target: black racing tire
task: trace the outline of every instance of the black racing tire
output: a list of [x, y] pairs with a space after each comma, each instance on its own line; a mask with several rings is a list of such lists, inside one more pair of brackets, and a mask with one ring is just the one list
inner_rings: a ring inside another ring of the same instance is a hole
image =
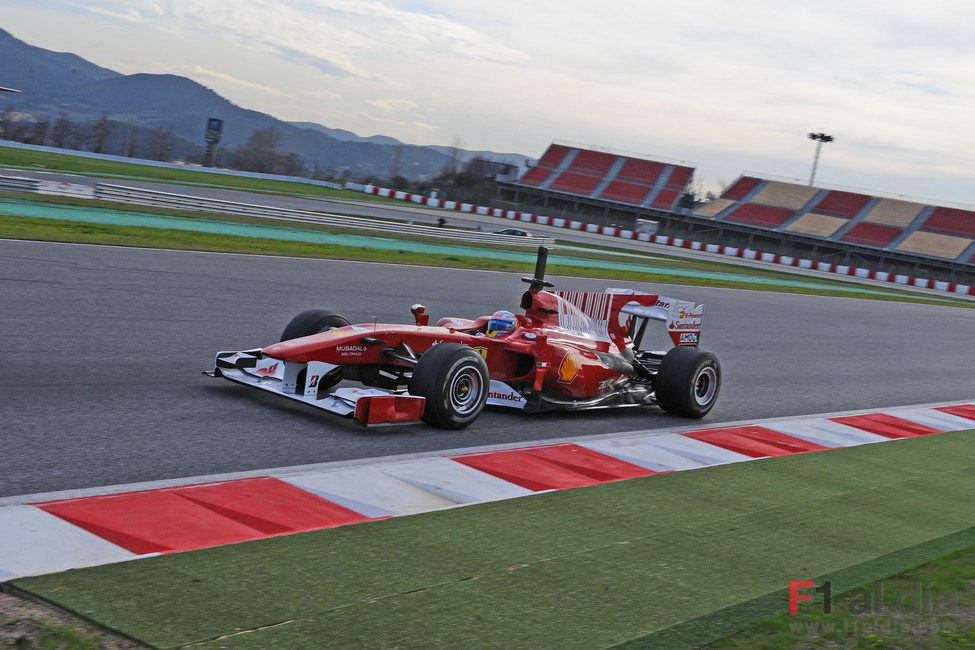
[[714, 354], [700, 350], [696, 347], [682, 346], [671, 349], [664, 357], [654, 380], [654, 388], [658, 404], [665, 411], [672, 414], [690, 418], [702, 418], [711, 410], [717, 399], [720, 388], [721, 376], [720, 364]]
[[349, 321], [342, 316], [323, 309], [308, 309], [293, 317], [282, 333], [280, 341], [284, 341], [311, 335], [332, 329], [349, 325]]
[[458, 343], [449, 342], [436, 345], [423, 353], [413, 371], [408, 393], [426, 398], [422, 419], [427, 423], [444, 429], [461, 429], [473, 423], [481, 414], [489, 392], [489, 373], [485, 360], [470, 347]]
[[[294, 339], [349, 325], [349, 321], [342, 316], [323, 309], [308, 309], [293, 317], [282, 333], [281, 341]], [[342, 368], [337, 368], [319, 379], [318, 386], [318, 394], [323, 397], [326, 391], [341, 381], [342, 377]], [[298, 374], [296, 388], [296, 393], [301, 394], [304, 390], [305, 384], [306, 370], [302, 369]]]

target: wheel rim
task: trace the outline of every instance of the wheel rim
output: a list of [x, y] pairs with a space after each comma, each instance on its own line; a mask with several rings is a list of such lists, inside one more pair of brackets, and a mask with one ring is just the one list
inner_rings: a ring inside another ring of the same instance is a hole
[[717, 375], [714, 368], [706, 367], [701, 370], [696, 379], [694, 389], [694, 398], [696, 403], [701, 406], [706, 406], [713, 400], [717, 390]]
[[448, 387], [448, 397], [452, 410], [460, 415], [466, 415], [472, 413], [478, 408], [481, 390], [481, 378], [474, 368], [468, 367], [463, 369], [454, 376]]

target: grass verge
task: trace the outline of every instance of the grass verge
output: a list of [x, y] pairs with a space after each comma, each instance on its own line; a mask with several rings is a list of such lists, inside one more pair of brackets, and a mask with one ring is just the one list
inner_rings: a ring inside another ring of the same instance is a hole
[[716, 650], [795, 647], [828, 647], [833, 644], [848, 648], [911, 648], [924, 649], [975, 647], [975, 547], [969, 547], [876, 582], [860, 585], [857, 589], [832, 597], [830, 612], [825, 614], [822, 603], [801, 607], [797, 615], [779, 614], [753, 627], [715, 641], [707, 646]]
[[362, 193], [335, 189], [309, 183], [248, 177], [202, 171], [189, 166], [183, 169], [99, 159], [60, 153], [46, 152], [0, 146], [0, 167], [37, 171], [60, 172], [103, 178], [109, 183], [113, 177], [147, 181], [223, 188], [275, 194], [300, 195], [385, 202], [399, 204], [403, 202]]
[[975, 431], [963, 431], [680, 472], [380, 521], [14, 581], [14, 586], [64, 607], [98, 623], [158, 647], [237, 648], [331, 646], [467, 647], [488, 644], [498, 647], [598, 647], [620, 644], [661, 647], [701, 645], [786, 611], [788, 580], [830, 580], [837, 594], [974, 545], [971, 505], [975, 490]]
[[[240, 236], [163, 228], [106, 224], [25, 216], [5, 216], [0, 219], [0, 237], [7, 238], [145, 247], [293, 256], [496, 270], [526, 273], [533, 268], [531, 253], [511, 251], [502, 246], [479, 246], [483, 254], [457, 251], [441, 240], [421, 251], [422, 237], [390, 237], [384, 232], [380, 240], [341, 228], [315, 226], [270, 220], [223, 216], [206, 213], [181, 213], [179, 217], [265, 226], [288, 231], [288, 237], [276, 238], [270, 228], [267, 232], [269, 236]], [[601, 259], [595, 256], [578, 260], [573, 265], [560, 265], [556, 254], [549, 267], [550, 273], [566, 276], [590, 277], [629, 281], [696, 285], [832, 295], [962, 306], [975, 306], [963, 301], [884, 288], [866, 287], [824, 280], [806, 281], [796, 276], [728, 265], [720, 271], [689, 268], [687, 277], [680, 274], [680, 267], [671, 264], [663, 265], [660, 273], [590, 266], [585, 263], [586, 259]], [[304, 241], [298, 233], [315, 230], [335, 234], [359, 235], [338, 243], [315, 243]], [[125, 210], [134, 214], [159, 214], [138, 210]], [[619, 258], [604, 256], [607, 261], [619, 264]], [[403, 241], [402, 249], [389, 242]], [[438, 248], [445, 252], [431, 252]]]

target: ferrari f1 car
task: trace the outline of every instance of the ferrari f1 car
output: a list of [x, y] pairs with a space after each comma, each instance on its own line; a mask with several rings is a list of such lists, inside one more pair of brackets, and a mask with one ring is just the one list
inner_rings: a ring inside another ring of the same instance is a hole
[[[476, 421], [486, 404], [532, 412], [630, 406], [656, 406], [671, 414], [700, 419], [712, 409], [719, 393], [721, 374], [716, 355], [698, 349], [704, 305], [626, 289], [608, 289], [604, 292], [554, 292], [544, 277], [548, 250], [540, 246], [534, 276], [522, 279], [530, 285], [521, 297], [522, 314], [512, 316], [511, 330], [499, 334], [489, 331], [490, 318], [442, 318], [432, 327], [424, 305], [412, 305], [414, 324], [352, 323], [336, 313], [315, 308], [300, 313], [285, 327], [280, 342], [262, 348], [217, 352], [214, 369], [206, 374], [272, 392], [368, 425], [407, 423], [421, 420], [438, 427], [458, 430]], [[649, 323], [662, 322], [673, 346], [664, 352], [642, 349]], [[362, 387], [346, 386], [331, 390], [345, 379], [360, 383]]]

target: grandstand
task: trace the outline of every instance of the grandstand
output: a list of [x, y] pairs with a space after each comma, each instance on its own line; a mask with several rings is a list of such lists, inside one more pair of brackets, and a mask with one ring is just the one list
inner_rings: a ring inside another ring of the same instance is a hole
[[874, 249], [897, 255], [928, 257], [965, 265], [975, 264], [975, 211], [942, 207], [921, 203], [784, 182], [743, 175], [724, 191], [721, 196], [695, 209], [692, 216], [719, 222], [738, 224], [789, 235], [795, 235], [858, 248]]
[[614, 152], [553, 143], [542, 156], [538, 163], [511, 185], [524, 190], [555, 194], [601, 202], [667, 211], [676, 209], [680, 199], [686, 192], [693, 176], [694, 168], [674, 163], [651, 160]]
[[963, 283], [975, 283], [975, 211], [852, 191], [819, 187], [744, 173], [719, 195], [704, 203], [695, 203], [690, 188], [695, 170], [692, 166], [617, 152], [557, 142], [550, 145], [534, 167], [514, 181], [500, 183], [496, 204], [527, 212], [600, 223], [636, 230], [644, 218], [659, 223], [660, 234], [838, 264]]

